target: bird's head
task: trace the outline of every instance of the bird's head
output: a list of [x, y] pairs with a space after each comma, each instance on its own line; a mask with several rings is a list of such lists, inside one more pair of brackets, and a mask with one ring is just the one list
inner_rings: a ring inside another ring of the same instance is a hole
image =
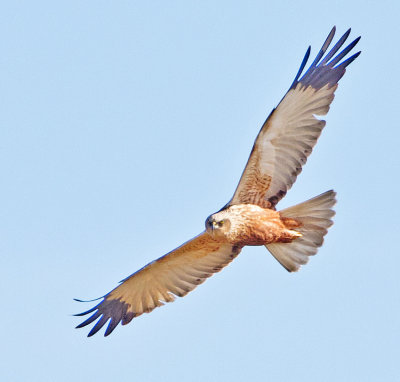
[[206, 230], [210, 235], [214, 236], [220, 236], [225, 234], [230, 230], [230, 226], [231, 226], [229, 218], [225, 216], [224, 211], [222, 211], [211, 215], [206, 219], [205, 226]]

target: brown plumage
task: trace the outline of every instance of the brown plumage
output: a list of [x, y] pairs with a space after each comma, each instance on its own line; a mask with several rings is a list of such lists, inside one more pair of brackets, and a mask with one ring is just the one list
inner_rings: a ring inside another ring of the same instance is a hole
[[230, 244], [242, 247], [248, 245], [252, 246], [265, 245], [276, 242], [283, 242], [287, 243], [297, 238], [303, 236], [298, 232], [291, 229], [294, 228], [299, 228], [302, 224], [294, 219], [282, 219], [279, 212], [267, 208], [263, 208], [258, 205], [250, 204], [231, 205], [228, 208], [210, 216], [206, 222], [206, 227], [207, 231], [212, 237], [221, 238]]
[[349, 35], [350, 29], [343, 35], [329, 53], [325, 54], [334, 36], [335, 28], [333, 28], [313, 63], [301, 78], [302, 73], [310, 54], [309, 47], [292, 85], [276, 109], [272, 111], [260, 130], [236, 190], [230, 202], [218, 212], [209, 216], [206, 221], [206, 231], [123, 280], [119, 286], [104, 296], [99, 304], [78, 316], [94, 313], [77, 327], [83, 327], [97, 321], [88, 336], [94, 334], [109, 321], [105, 335], [109, 335], [119, 323], [126, 324], [138, 316], [186, 294], [227, 265], [238, 255], [243, 247], [249, 245], [265, 245], [274, 257], [289, 271], [297, 271], [322, 244], [324, 236], [331, 225], [334, 213], [332, 208], [335, 203], [335, 193], [330, 191], [295, 206], [279, 211], [275, 211], [275, 206], [292, 186], [311, 152], [326, 122], [315, 116], [327, 114], [340, 78], [344, 75], [346, 67], [358, 56], [359, 52], [342, 61], [358, 42], [359, 37], [337, 54]]

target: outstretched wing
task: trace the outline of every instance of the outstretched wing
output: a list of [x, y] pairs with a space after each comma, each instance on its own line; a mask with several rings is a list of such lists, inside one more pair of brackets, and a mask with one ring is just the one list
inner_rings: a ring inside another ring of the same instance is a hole
[[302, 72], [308, 60], [310, 52], [309, 47], [294, 81], [292, 85], [278, 106], [268, 117], [257, 137], [245, 169], [232, 199], [227, 205], [247, 203], [256, 204], [266, 208], [273, 208], [292, 186], [311, 152], [325, 124], [324, 120], [317, 119], [316, 115], [326, 115], [334, 98], [334, 93], [341, 78], [344, 74], [347, 66], [359, 56], [359, 52], [341, 62], [344, 57], [351, 51], [360, 39], [359, 37], [337, 54], [338, 50], [343, 46], [350, 33], [350, 29], [342, 36], [329, 53], [325, 54], [336, 32], [334, 26], [314, 61], [304, 75], [300, 78]]
[[122, 284], [104, 296], [102, 301], [91, 309], [75, 316], [82, 316], [94, 312], [92, 316], [76, 327], [80, 328], [90, 324], [100, 318], [91, 330], [87, 336], [94, 335], [110, 320], [104, 336], [109, 335], [120, 322], [124, 325], [129, 323], [132, 319], [144, 313], [148, 313], [165, 302], [172, 302], [176, 296], [182, 297], [202, 283], [209, 277], [230, 263], [240, 252], [240, 248], [213, 238], [207, 233], [203, 233], [164, 256], [152, 262], [122, 281]]

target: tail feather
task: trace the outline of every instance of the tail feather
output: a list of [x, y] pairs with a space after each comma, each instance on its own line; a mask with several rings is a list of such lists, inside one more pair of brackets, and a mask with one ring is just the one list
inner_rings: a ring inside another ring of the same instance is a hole
[[280, 211], [281, 217], [292, 218], [301, 223], [301, 227], [294, 229], [303, 235], [290, 243], [272, 243], [265, 246], [271, 253], [289, 272], [298, 271], [300, 267], [308, 262], [310, 256], [315, 255], [322, 244], [329, 227], [333, 224], [331, 219], [335, 214], [332, 208], [336, 202], [335, 198], [336, 194], [332, 189], [322, 194], [307, 201]]

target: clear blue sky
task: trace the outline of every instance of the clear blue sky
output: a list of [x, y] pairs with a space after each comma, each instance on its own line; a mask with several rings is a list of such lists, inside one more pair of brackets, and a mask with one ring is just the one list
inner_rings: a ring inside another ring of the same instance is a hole
[[[11, 1], [0, 4], [0, 84], [1, 104], [0, 123], [1, 217], [0, 221], [1, 355], [0, 380], [5, 381], [354, 381], [398, 381], [400, 328], [399, 285], [399, 179], [399, 20], [400, 6], [394, 1], [337, 1], [324, 4], [319, 1], [240, 1], [142, 1]], [[310, 43], [314, 56], [333, 25], [337, 25], [339, 35], [352, 26], [352, 38], [361, 35], [361, 55], [349, 68], [338, 89], [323, 134], [297, 182], [279, 207], [295, 204], [333, 187], [338, 193], [335, 223], [319, 253], [297, 274], [288, 274], [264, 248], [248, 248], [229, 266], [186, 297], [133, 321], [129, 326], [117, 328], [110, 337], [86, 337], [88, 330], [74, 330], [80, 320], [70, 315], [92, 306], [72, 301], [73, 297], [87, 299], [103, 295], [129, 274], [202, 231], [206, 217], [226, 203], [232, 195], [260, 125], [288, 88]]]

